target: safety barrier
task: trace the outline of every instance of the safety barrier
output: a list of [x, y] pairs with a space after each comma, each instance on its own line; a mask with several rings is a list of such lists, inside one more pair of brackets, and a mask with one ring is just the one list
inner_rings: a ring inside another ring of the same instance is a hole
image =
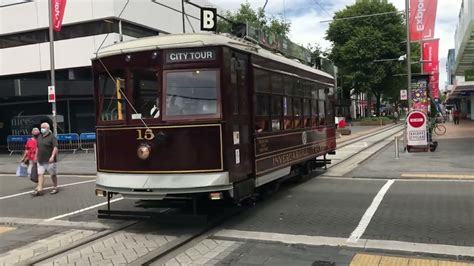
[[14, 152], [23, 152], [25, 148], [25, 145], [27, 141], [31, 136], [25, 135], [11, 135], [7, 136], [7, 148], [10, 153], [10, 157]]
[[79, 135], [75, 133], [70, 133], [72, 134], [59, 134], [57, 135], [58, 145], [58, 149], [61, 151], [73, 151], [74, 154], [80, 147], [80, 142]]
[[94, 145], [96, 142], [96, 134], [94, 133], [81, 133], [79, 137], [80, 139], [80, 149], [86, 151], [87, 154], [89, 150], [93, 150], [94, 149]]
[[[89, 150], [93, 150], [96, 142], [96, 133], [81, 133], [80, 135], [75, 133], [71, 133], [67, 134], [57, 134], [58, 146], [59, 151], [73, 151], [73, 153], [80, 149], [86, 151], [86, 154]], [[7, 148], [11, 155], [15, 152], [24, 152], [26, 141], [32, 136], [28, 135], [8, 135], [7, 138]]]

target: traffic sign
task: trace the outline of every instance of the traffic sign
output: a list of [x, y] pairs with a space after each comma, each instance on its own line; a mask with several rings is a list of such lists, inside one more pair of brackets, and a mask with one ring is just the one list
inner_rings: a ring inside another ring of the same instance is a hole
[[408, 122], [410, 126], [414, 128], [418, 128], [424, 125], [426, 121], [426, 119], [424, 113], [416, 111], [417, 112], [411, 112], [408, 117]]
[[424, 112], [415, 110], [409, 113], [407, 117], [407, 132], [406, 130], [407, 138], [407, 151], [412, 146], [420, 146], [428, 144], [427, 137], [427, 128], [426, 124], [427, 122], [427, 118]]
[[400, 100], [406, 100], [408, 99], [407, 94], [407, 90], [400, 90]]
[[48, 86], [48, 102], [50, 103], [54, 103], [56, 101], [55, 92], [55, 87], [53, 86]]

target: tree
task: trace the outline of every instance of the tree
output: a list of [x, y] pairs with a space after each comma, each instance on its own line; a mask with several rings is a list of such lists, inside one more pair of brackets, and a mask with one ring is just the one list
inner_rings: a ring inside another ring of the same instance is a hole
[[[396, 59], [405, 53], [405, 29], [402, 16], [392, 4], [376, 1], [367, 2], [359, 2], [340, 11], [336, 12], [334, 20], [329, 26], [326, 39], [334, 43], [329, 57], [339, 67], [341, 75], [347, 75], [356, 92], [364, 92], [374, 96], [377, 101], [377, 107], [375, 111], [378, 115], [380, 108], [381, 96], [401, 88], [394, 85], [401, 84], [403, 69], [402, 64]], [[386, 12], [394, 12], [389, 14], [366, 17], [356, 17], [366, 15]], [[351, 17], [350, 19], [341, 19]]]
[[277, 36], [288, 37], [288, 32], [289, 34], [291, 24], [287, 22], [280, 18], [271, 17], [267, 17], [262, 7], [256, 11], [252, 9], [248, 1], [241, 4], [239, 10], [235, 12], [229, 12], [228, 10], [224, 16], [227, 20], [221, 19], [218, 21], [217, 28], [217, 32], [226, 32], [231, 33], [234, 25], [240, 24], [244, 24], [248, 23], [249, 25], [262, 30], [266, 32], [275, 34]]

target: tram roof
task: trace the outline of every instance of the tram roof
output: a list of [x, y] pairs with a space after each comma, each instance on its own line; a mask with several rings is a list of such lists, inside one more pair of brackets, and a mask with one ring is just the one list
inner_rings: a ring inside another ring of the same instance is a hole
[[112, 45], [101, 48], [93, 59], [101, 58], [121, 54], [136, 52], [159, 49], [186, 48], [212, 46], [228, 46], [240, 50], [248, 52], [298, 68], [310, 72], [330, 78], [334, 78], [333, 76], [325, 72], [308, 66], [296, 61], [274, 53], [251, 42], [226, 34], [193, 33], [193, 34], [188, 33], [186, 34], [173, 34], [156, 36], [141, 38]]

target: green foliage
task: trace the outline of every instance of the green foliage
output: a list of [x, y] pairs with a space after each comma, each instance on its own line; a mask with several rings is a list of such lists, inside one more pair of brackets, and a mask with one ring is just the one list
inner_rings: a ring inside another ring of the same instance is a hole
[[236, 24], [240, 23], [244, 24], [249, 23], [249, 25], [263, 30], [263, 31], [274, 34], [278, 36], [288, 37], [288, 32], [289, 34], [291, 24], [287, 22], [280, 18], [271, 17], [267, 17], [262, 7], [256, 11], [252, 9], [248, 1], [244, 2], [246, 3], [242, 3], [239, 10], [235, 12], [228, 12], [223, 16], [229, 20], [218, 19], [217, 30], [219, 32], [226, 32], [230, 33], [232, 29], [232, 22]]
[[[335, 14], [335, 20], [330, 24], [326, 38], [334, 44], [329, 58], [338, 66], [345, 80], [351, 84], [356, 92], [365, 92], [374, 95], [377, 99], [377, 113], [379, 109], [381, 96], [390, 94], [401, 89], [401, 85], [404, 77], [400, 74], [404, 72], [403, 64], [396, 59], [405, 54], [405, 28], [402, 15], [398, 12], [384, 15], [338, 20], [338, 19], [358, 16], [397, 11], [392, 4], [375, 1], [359, 2], [340, 11]], [[385, 59], [395, 59], [395, 60], [384, 60]]]

